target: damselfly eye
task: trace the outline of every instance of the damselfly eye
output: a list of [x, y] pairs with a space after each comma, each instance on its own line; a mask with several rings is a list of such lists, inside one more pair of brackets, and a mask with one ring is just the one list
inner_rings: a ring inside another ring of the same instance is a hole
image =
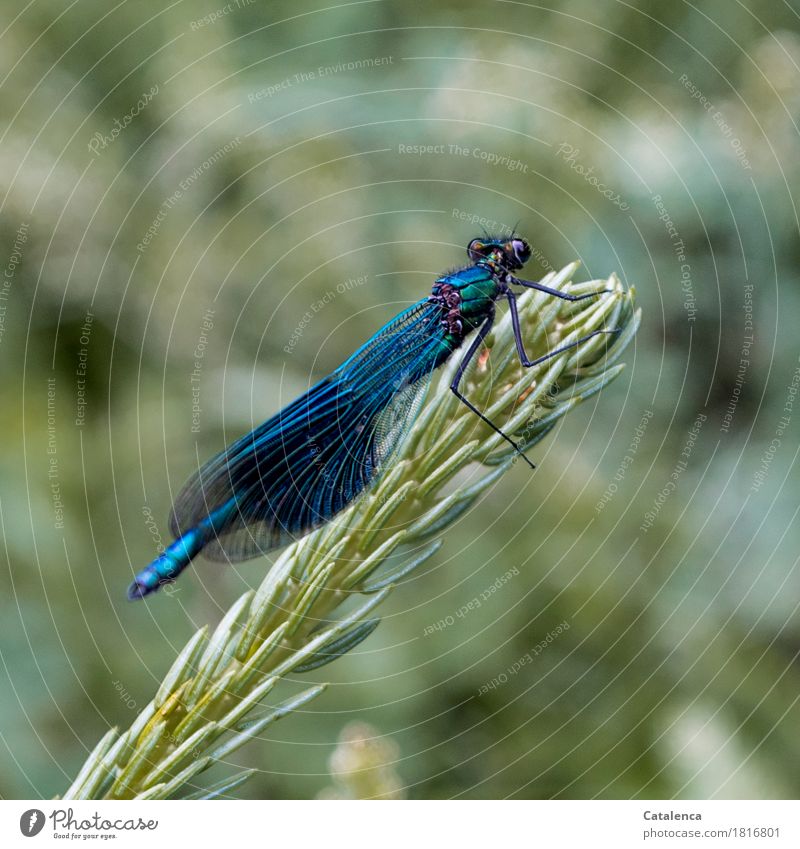
[[523, 264], [529, 260], [531, 255], [531, 249], [526, 240], [516, 238], [512, 240], [512, 249], [518, 261]]
[[476, 261], [482, 257], [487, 255], [487, 244], [483, 241], [476, 238], [469, 243], [467, 250], [469, 258], [473, 261]]

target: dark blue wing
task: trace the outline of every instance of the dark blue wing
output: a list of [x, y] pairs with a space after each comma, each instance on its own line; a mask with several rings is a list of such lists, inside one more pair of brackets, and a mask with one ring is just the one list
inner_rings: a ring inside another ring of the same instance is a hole
[[235, 561], [247, 559], [284, 544], [333, 518], [365, 489], [405, 435], [424, 396], [432, 372], [451, 352], [443, 336], [440, 308], [424, 299], [394, 318], [334, 372], [281, 411], [206, 463], [186, 484], [174, 504], [171, 529], [177, 538], [228, 503], [232, 509], [221, 511], [225, 518], [214, 523], [216, 535], [202, 550], [210, 559]]

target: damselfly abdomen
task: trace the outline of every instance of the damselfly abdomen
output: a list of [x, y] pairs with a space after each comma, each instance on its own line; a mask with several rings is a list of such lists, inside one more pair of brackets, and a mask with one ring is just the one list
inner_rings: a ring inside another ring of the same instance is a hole
[[436, 279], [431, 294], [397, 316], [375, 334], [344, 363], [292, 403], [203, 465], [183, 487], [174, 505], [170, 525], [176, 540], [138, 575], [127, 591], [130, 599], [141, 598], [175, 579], [201, 551], [211, 560], [243, 561], [285, 544], [332, 519], [362, 493], [397, 447], [414, 417], [433, 372], [453, 355], [474, 332], [449, 387], [464, 404], [522, 453], [514, 441], [483, 415], [459, 390], [463, 374], [493, 325], [496, 301], [504, 298], [509, 306], [520, 362], [531, 367], [606, 330], [599, 330], [532, 361], [525, 355], [513, 285], [533, 288], [564, 299], [577, 300], [595, 295], [574, 296], [513, 276], [532, 255], [525, 239], [511, 235], [498, 238], [473, 239], [467, 248], [470, 264]]

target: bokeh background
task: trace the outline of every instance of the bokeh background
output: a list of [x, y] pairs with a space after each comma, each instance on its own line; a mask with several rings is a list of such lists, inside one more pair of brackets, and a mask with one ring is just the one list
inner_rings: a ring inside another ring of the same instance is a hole
[[[800, 793], [798, 561], [798, 234], [797, 187], [800, 183], [800, 14], [792, 2], [442, 2], [271, 0], [152, 3], [50, 0], [0, 12], [0, 95], [2, 448], [0, 452], [0, 796], [49, 797], [62, 792], [107, 727], [129, 724], [194, 628], [217, 620], [244, 588], [259, 584], [267, 559], [227, 568], [201, 562], [168, 594], [130, 605], [124, 587], [165, 538], [170, 499], [192, 468], [331, 369], [387, 318], [428, 291], [434, 275], [464, 261], [464, 245], [482, 229], [516, 225], [536, 246], [528, 277], [580, 258], [585, 278], [617, 273], [636, 288], [645, 319], [623, 377], [577, 411], [534, 451], [535, 475], [518, 466], [451, 531], [437, 556], [389, 597], [381, 627], [356, 652], [304, 678], [333, 684], [304, 714], [284, 719], [236, 759], [260, 771], [238, 795], [311, 798], [330, 791], [329, 758], [348, 722], [369, 722], [391, 756], [394, 785], [409, 797], [795, 797]], [[488, 601], [464, 617], [456, 612], [510, 572]], [[507, 671], [544, 640], [535, 662]]]

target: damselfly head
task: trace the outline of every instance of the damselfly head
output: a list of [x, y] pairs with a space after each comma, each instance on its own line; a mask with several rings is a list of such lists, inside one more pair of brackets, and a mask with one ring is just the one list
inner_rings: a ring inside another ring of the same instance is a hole
[[526, 240], [518, 236], [507, 236], [496, 238], [477, 238], [472, 240], [467, 249], [470, 258], [474, 263], [483, 258], [488, 258], [507, 270], [518, 270], [531, 258], [531, 247]]

